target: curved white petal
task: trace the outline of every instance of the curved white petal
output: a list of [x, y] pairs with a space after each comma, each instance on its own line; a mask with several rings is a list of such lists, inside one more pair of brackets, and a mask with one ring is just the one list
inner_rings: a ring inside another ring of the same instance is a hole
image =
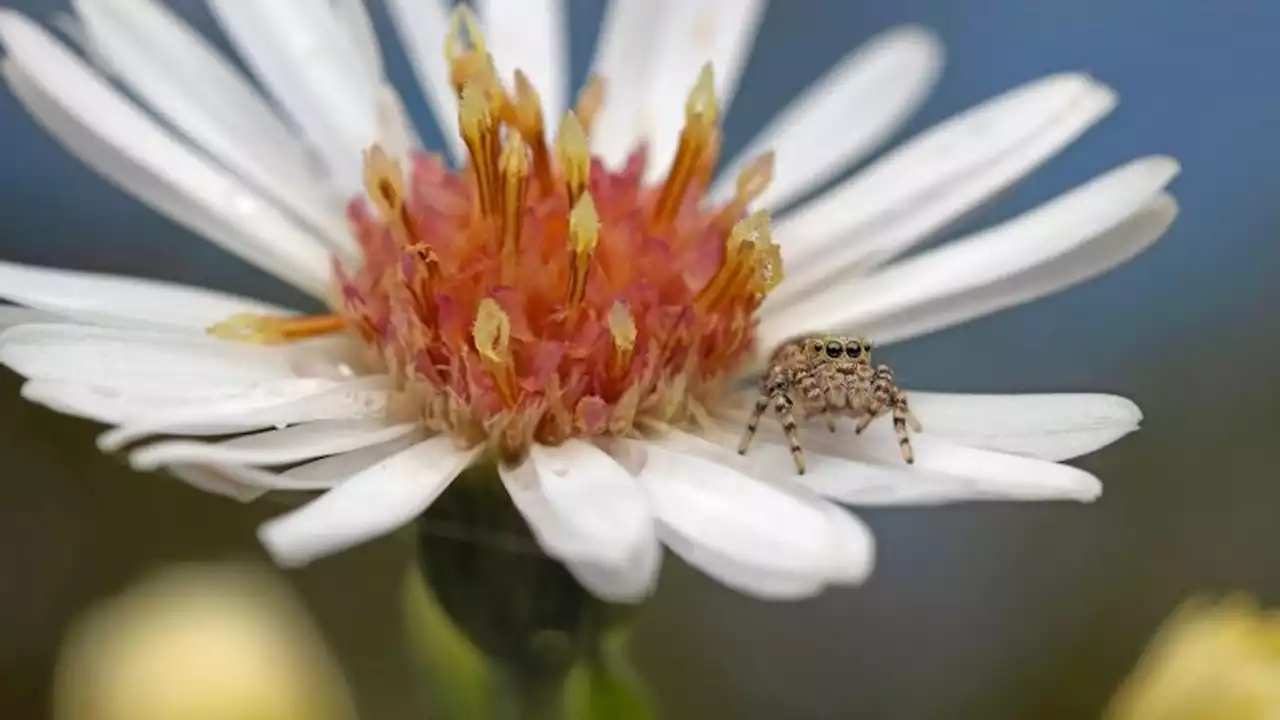
[[368, 73], [367, 54], [361, 51], [354, 36], [343, 27], [332, 3], [322, 0], [272, 0], [268, 2], [247, 2], [243, 0], [208, 0], [212, 11], [241, 55], [259, 79], [312, 141], [312, 148], [325, 159], [336, 187], [345, 194], [357, 194], [362, 187], [362, 152], [377, 140], [376, 107], [377, 79]]
[[875, 550], [875, 540], [869, 527], [850, 512], [838, 506], [826, 504], [825, 508], [834, 532], [832, 567], [830, 578], [833, 583], [844, 585], [858, 585], [864, 582], [871, 574], [874, 567]]
[[239, 313], [274, 315], [290, 315], [292, 311], [266, 303], [217, 291], [155, 280], [30, 266], [0, 261], [0, 299], [86, 322], [107, 325], [191, 330], [203, 332], [205, 328]]
[[604, 80], [606, 100], [594, 122], [590, 139], [593, 151], [613, 167], [622, 163], [637, 143], [638, 123], [643, 114], [655, 55], [653, 40], [659, 32], [672, 0], [613, 0], [607, 4], [592, 64], [592, 73]]
[[529, 78], [539, 94], [545, 117], [545, 124], [552, 131], [557, 128], [566, 108], [566, 96], [568, 92], [568, 21], [564, 0], [478, 0], [477, 9], [490, 51], [503, 83], [510, 86], [514, 72], [519, 69]]
[[387, 0], [388, 11], [411, 63], [415, 76], [427, 99], [452, 157], [456, 160], [466, 157], [465, 147], [458, 132], [457, 101], [450, 81], [444, 46], [449, 27], [449, 20], [445, 4], [440, 0]]
[[41, 125], [90, 167], [147, 204], [240, 257], [316, 296], [323, 296], [328, 288], [330, 258], [323, 244], [234, 177], [184, 145], [129, 102], [38, 26], [16, 12], [0, 10], [0, 39], [8, 53], [2, 68], [11, 90]]
[[160, 434], [189, 435], [218, 435], [269, 427], [324, 420], [355, 419], [380, 417], [386, 412], [389, 386], [387, 377], [373, 376], [341, 382], [318, 380], [287, 380], [262, 383], [229, 397], [155, 413], [121, 425], [101, 435], [97, 443], [104, 452], [111, 452], [148, 436]]
[[356, 474], [421, 441], [416, 432], [388, 441], [306, 463], [280, 473], [257, 467], [238, 465], [165, 465], [165, 470], [198, 489], [233, 498], [242, 502], [249, 502], [271, 491], [284, 491], [288, 492], [329, 490]]
[[660, 441], [647, 444], [648, 458], [638, 480], [651, 499], [664, 543], [688, 562], [719, 581], [740, 591], [765, 597], [805, 597], [818, 591], [832, 578], [837, 557], [847, 556], [847, 533], [833, 526], [831, 517], [822, 505], [803, 501], [794, 494], [697, 455], [674, 451]]
[[885, 32], [850, 54], [816, 81], [774, 118], [722, 172], [712, 196], [725, 201], [732, 195], [738, 173], [749, 161], [766, 152], [775, 152], [774, 178], [755, 206], [774, 210], [823, 184], [862, 159], [891, 136], [921, 105], [935, 84], [943, 65], [943, 47], [933, 32], [918, 26], [905, 26]]
[[195, 143], [262, 192], [269, 195], [312, 224], [332, 248], [354, 250], [338, 201], [321, 180], [313, 175], [305, 148], [246, 79], [201, 36], [156, 0], [75, 0], [74, 5], [93, 47], [102, 54], [108, 68], [145, 103]]
[[776, 312], [838, 275], [865, 269], [899, 254], [995, 196], [1065, 148], [1116, 106], [1114, 91], [1084, 75], [1051, 76], [1007, 92], [937, 126], [900, 147], [835, 188], [781, 218], [775, 230], [787, 264], [787, 279], [774, 291], [762, 313]]
[[300, 567], [312, 561], [387, 534], [408, 523], [421, 514], [477, 455], [480, 448], [462, 450], [456, 447], [452, 438], [439, 436], [400, 452], [362, 471], [305, 506], [263, 524], [258, 532], [260, 540], [276, 562], [285, 567]]
[[657, 562], [645, 562], [656, 555], [656, 531], [646, 496], [626, 470], [603, 451], [588, 442], [573, 440], [556, 447], [534, 446], [528, 461], [515, 470], [500, 470], [501, 478], [513, 502], [528, 522], [540, 545], [578, 576], [577, 565], [587, 566], [588, 572], [578, 577], [594, 594], [612, 601], [634, 602], [650, 593], [656, 580]]
[[1150, 246], [1165, 233], [1177, 215], [1177, 204], [1171, 196], [1162, 194], [1138, 212], [1111, 230], [1057, 257], [1019, 273], [915, 306], [897, 316], [886, 316], [867, 323], [867, 331], [876, 333], [885, 343], [905, 340], [1052, 294], [1102, 274], [1126, 262]]
[[911, 391], [909, 397], [913, 412], [924, 424], [924, 433], [969, 446], [1052, 461], [1062, 461], [1095, 451], [1138, 429], [1143, 416], [1137, 405], [1124, 397], [1102, 394], [1041, 394], [993, 395], [939, 393]]
[[194, 465], [178, 465], [165, 468], [173, 476], [199, 490], [233, 499], [245, 503], [255, 500], [266, 494], [268, 490], [246, 484], [214, 467]]
[[[890, 318], [910, 323], [913, 312], [930, 303], [962, 301], [969, 292], [981, 292], [985, 286], [1016, 276], [1065, 255], [1112, 230], [1156, 198], [1178, 172], [1178, 164], [1170, 158], [1156, 156], [1130, 162], [1006, 223], [896, 264], [870, 277], [854, 277], [832, 283], [824, 292], [790, 306], [761, 322], [760, 330], [761, 346], [774, 347], [792, 337], [811, 332], [864, 332], [882, 341], [895, 330]], [[952, 323], [966, 318], [950, 317]]]
[[165, 465], [182, 464], [270, 466], [295, 463], [352, 451], [405, 436], [415, 429], [415, 423], [391, 424], [382, 419], [332, 420], [307, 423], [212, 443], [184, 439], [157, 442], [132, 451], [129, 455], [130, 464], [137, 470], [153, 470]]

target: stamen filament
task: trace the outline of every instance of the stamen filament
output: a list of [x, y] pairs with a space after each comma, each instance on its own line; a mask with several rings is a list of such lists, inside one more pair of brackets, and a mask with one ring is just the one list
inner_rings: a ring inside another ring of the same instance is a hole
[[347, 322], [339, 315], [327, 315], [288, 317], [273, 317], [246, 313], [234, 315], [207, 328], [207, 334], [218, 339], [256, 344], [281, 344], [344, 331]]
[[502, 281], [508, 285], [513, 281], [517, 271], [519, 252], [518, 245], [523, 221], [525, 197], [529, 176], [529, 151], [519, 134], [511, 134], [503, 145], [500, 167], [502, 190], [501, 242]]
[[686, 102], [686, 122], [681, 134], [677, 152], [655, 207], [653, 219], [656, 224], [660, 225], [670, 222], [678, 212], [682, 201], [687, 193], [706, 154], [714, 142], [712, 138], [717, 131], [718, 111], [711, 65], [707, 63], [703, 68]]
[[735, 195], [720, 211], [717, 220], [723, 227], [729, 227], [741, 218], [746, 209], [766, 191], [774, 176], [774, 153], [771, 151], [760, 156], [747, 165], [740, 173], [736, 181]]
[[612, 358], [612, 370], [615, 378], [624, 375], [630, 366], [637, 337], [637, 330], [634, 318], [626, 304], [617, 300], [611, 307], [607, 319], [609, 330], [613, 340], [614, 352]]
[[511, 106], [512, 124], [528, 144], [532, 154], [534, 175], [537, 179], [542, 192], [549, 193], [554, 186], [548, 147], [546, 142], [543, 114], [539, 97], [534, 87], [522, 71], [515, 70], [515, 96]]
[[606, 87], [605, 82], [600, 76], [592, 74], [588, 79], [579, 93], [574, 111], [580, 123], [585, 135], [589, 135], [595, 120], [604, 103]]
[[468, 84], [462, 92], [459, 114], [460, 131], [470, 156], [476, 184], [476, 194], [480, 216], [487, 218], [494, 218], [497, 195], [496, 177], [498, 158], [499, 128], [490, 110], [490, 105], [485, 88], [474, 82]]

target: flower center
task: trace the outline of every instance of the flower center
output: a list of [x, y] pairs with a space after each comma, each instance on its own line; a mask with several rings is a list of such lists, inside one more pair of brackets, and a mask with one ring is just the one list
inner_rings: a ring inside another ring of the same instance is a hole
[[719, 114], [710, 66], [704, 68], [687, 100], [685, 125], [666, 179], [650, 187], [643, 183], [647, 152], [642, 146], [615, 172], [588, 152], [592, 122], [603, 102], [603, 84], [593, 77], [559, 125], [554, 145], [548, 146], [538, 93], [518, 70], [511, 92], [502, 85], [471, 14], [460, 8], [445, 45], [459, 102], [459, 126], [469, 157], [462, 171], [451, 171], [437, 157], [416, 153], [405, 168], [376, 146], [365, 155], [366, 198], [353, 199], [348, 208], [349, 222], [363, 252], [363, 264], [352, 269], [336, 265], [338, 317], [240, 320], [214, 327], [214, 334], [283, 341], [346, 327], [354, 330], [396, 378], [407, 405], [430, 428], [473, 442], [488, 442], [501, 458], [518, 459], [532, 442], [556, 444], [569, 438], [632, 435], [651, 427], [692, 424], [754, 347], [756, 308], [781, 278], [781, 260], [766, 212], [746, 213], [772, 177], [772, 155], [762, 157], [741, 173], [733, 199], [713, 208], [703, 198], [720, 152]]

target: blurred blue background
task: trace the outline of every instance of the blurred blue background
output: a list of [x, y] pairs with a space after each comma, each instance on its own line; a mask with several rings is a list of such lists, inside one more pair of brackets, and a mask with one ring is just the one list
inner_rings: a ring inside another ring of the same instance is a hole
[[[991, 505], [863, 512], [879, 538], [879, 568], [867, 586], [796, 604], [766, 604], [736, 596], [671, 561], [659, 596], [642, 619], [635, 654], [674, 717], [1075, 718], [1095, 716], [1160, 620], [1188, 594], [1242, 589], [1280, 603], [1277, 453], [1272, 435], [1280, 428], [1280, 321], [1277, 317], [1280, 217], [1280, 94], [1273, 75], [1280, 62], [1280, 4], [1246, 0], [965, 0], [788, 0], [771, 6], [727, 123], [727, 154], [742, 146], [784, 102], [860, 42], [898, 23], [917, 22], [935, 29], [947, 45], [948, 66], [935, 94], [900, 139], [999, 92], [1046, 73], [1084, 69], [1120, 91], [1121, 105], [1110, 118], [970, 225], [1000, 220], [1140, 154], [1163, 153], [1178, 157], [1185, 169], [1172, 188], [1183, 209], [1174, 229], [1155, 248], [1113, 273], [1060, 295], [889, 350], [908, 386], [967, 391], [1110, 391], [1134, 398], [1147, 413], [1143, 431], [1080, 463], [1103, 477], [1107, 492], [1097, 505]], [[43, 716], [50, 665], [67, 618], [153, 564], [191, 558], [258, 556], [252, 529], [273, 508], [235, 505], [157, 476], [136, 475], [92, 447], [96, 428], [19, 402], [17, 378], [0, 375], [0, 450], [5, 456], [0, 509], [0, 716]], [[22, 262], [162, 277], [296, 304], [292, 292], [135, 203], [80, 165], [34, 126], [6, 90], [0, 92], [0, 258]], [[404, 549], [385, 542], [361, 548], [300, 573], [297, 578], [353, 678], [366, 717], [409, 718], [421, 715], [387, 604], [396, 602]], [[601, 2], [571, 1], [575, 77], [584, 76], [602, 9]], [[371, 0], [387, 44], [392, 76], [418, 120], [429, 118], [378, 0]], [[46, 21], [65, 1], [9, 0], [4, 4]], [[171, 3], [207, 31], [217, 32], [199, 0]]]

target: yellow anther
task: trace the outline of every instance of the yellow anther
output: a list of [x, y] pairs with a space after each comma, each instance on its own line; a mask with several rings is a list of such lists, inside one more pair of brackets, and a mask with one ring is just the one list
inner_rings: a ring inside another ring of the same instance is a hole
[[626, 304], [621, 301], [616, 301], [611, 307], [607, 317], [607, 323], [614, 344], [613, 367], [615, 375], [620, 375], [624, 373], [630, 364], [637, 337], [637, 330], [634, 318]]
[[472, 330], [473, 342], [503, 401], [509, 406], [514, 404], [516, 399], [516, 384], [510, 346], [511, 323], [509, 317], [495, 300], [487, 297], [480, 301]]
[[518, 264], [518, 246], [524, 213], [525, 197], [530, 167], [528, 148], [518, 134], [512, 133], [505, 139], [499, 164], [502, 189], [501, 235], [502, 241], [501, 249], [503, 282], [508, 284], [514, 280]]
[[460, 95], [467, 84], [478, 80], [496, 83], [497, 78], [493, 66], [493, 61], [486, 48], [485, 39], [479, 28], [479, 22], [468, 6], [461, 4], [456, 7], [451, 17], [449, 30], [446, 34], [444, 44], [444, 55], [450, 71], [450, 79], [456, 93]]
[[400, 166], [379, 145], [375, 145], [364, 153], [364, 182], [367, 195], [388, 225], [394, 237], [401, 246], [408, 246], [416, 242], [413, 220], [407, 210], [405, 199], [405, 180]]
[[459, 123], [461, 134], [470, 156], [475, 177], [479, 212], [484, 217], [494, 216], [497, 197], [496, 178], [498, 155], [499, 129], [491, 112], [486, 89], [478, 83], [470, 83], [463, 89], [459, 110]]
[[585, 295], [587, 277], [592, 255], [599, 238], [600, 219], [590, 192], [583, 194], [581, 198], [574, 206], [569, 215], [568, 249], [570, 253], [571, 281], [568, 296], [570, 305], [575, 306], [580, 303]]
[[743, 210], [762, 195], [771, 183], [774, 177], [775, 159], [774, 153], [770, 151], [753, 160], [748, 166], [741, 171], [736, 181], [735, 196], [732, 202]]
[[476, 350], [487, 363], [504, 364], [509, 362], [511, 358], [509, 345], [511, 326], [509, 317], [497, 302], [491, 298], [484, 298], [479, 303], [472, 333]]
[[724, 261], [719, 269], [697, 295], [696, 301], [704, 308], [712, 308], [739, 297], [759, 298], [771, 291], [783, 279], [782, 260], [779, 246], [772, 241], [770, 217], [766, 211], [761, 210], [739, 221], [733, 228], [726, 240]]
[[592, 74], [588, 79], [579, 93], [575, 107], [575, 112], [585, 134], [589, 134], [596, 118], [604, 103], [606, 87], [605, 82], [600, 76]]
[[718, 120], [719, 110], [715, 90], [712, 65], [708, 61], [701, 69], [698, 77], [686, 101], [686, 123], [691, 124], [698, 122], [705, 125], [715, 125]]
[[339, 332], [346, 328], [344, 320], [336, 315], [289, 317], [274, 317], [246, 313], [234, 315], [223, 321], [210, 326], [206, 331], [209, 336], [224, 340], [263, 345], [278, 344]]
[[681, 206], [687, 192], [700, 175], [710, 176], [706, 168], [709, 159], [713, 161], [719, 146], [717, 134], [718, 108], [711, 65], [704, 65], [686, 103], [686, 123], [681, 133], [677, 152], [654, 209], [653, 220], [657, 225], [663, 225], [673, 220]]
[[451, 60], [468, 52], [486, 53], [486, 43], [477, 18], [469, 6], [462, 2], [454, 8], [450, 18], [449, 29], [445, 36], [444, 48], [445, 60]]
[[561, 123], [556, 142], [556, 154], [565, 183], [570, 205], [575, 205], [588, 188], [590, 173], [590, 155], [587, 137], [581, 124], [573, 112], [568, 112]]

